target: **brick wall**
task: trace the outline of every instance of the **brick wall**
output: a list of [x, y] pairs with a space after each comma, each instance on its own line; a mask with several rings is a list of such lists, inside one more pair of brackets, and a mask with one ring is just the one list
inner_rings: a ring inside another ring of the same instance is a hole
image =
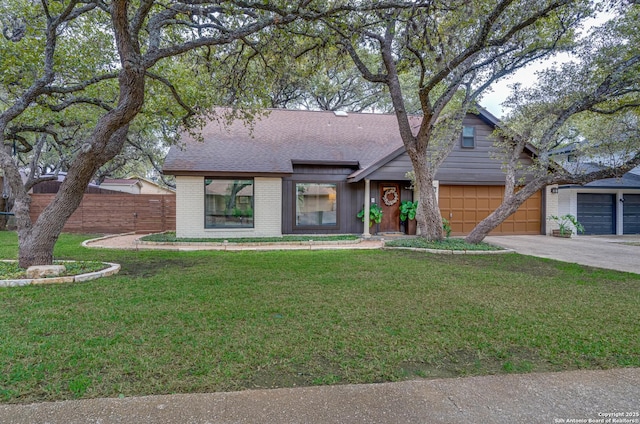
[[204, 229], [204, 177], [176, 176], [176, 194], [177, 198], [176, 217], [176, 231], [178, 237], [201, 238], [268, 237], [281, 236], [282, 204], [282, 182], [280, 178], [273, 178], [255, 177], [254, 182], [254, 228], [220, 229]]
[[562, 194], [562, 192], [558, 193], [551, 193], [552, 188], [558, 188], [558, 185], [551, 185], [546, 187], [545, 200], [546, 198], [546, 204], [544, 209], [542, 209], [546, 211], [545, 221], [546, 219], [546, 234], [550, 235], [553, 229], [557, 229], [558, 227], [557, 222], [549, 221], [548, 217], [552, 215], [557, 216], [563, 214], [559, 209], [559, 198]]

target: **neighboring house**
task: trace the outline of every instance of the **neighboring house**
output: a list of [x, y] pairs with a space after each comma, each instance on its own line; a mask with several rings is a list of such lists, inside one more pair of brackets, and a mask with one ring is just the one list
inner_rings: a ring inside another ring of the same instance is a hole
[[[275, 109], [249, 125], [237, 120], [226, 127], [216, 122], [209, 123], [201, 132], [202, 141], [185, 135], [181, 147], [172, 147], [165, 161], [164, 172], [176, 176], [177, 209], [176, 228], [178, 237], [216, 237], [279, 236], [283, 234], [370, 234], [356, 215], [367, 202], [379, 204], [383, 210], [383, 221], [372, 229], [380, 233], [402, 232], [399, 214], [400, 201], [416, 199], [406, 174], [413, 169], [401, 141], [395, 115], [283, 110]], [[493, 144], [489, 137], [497, 124], [497, 119], [482, 109], [478, 115], [469, 114], [465, 119], [463, 133], [458, 144], [436, 174], [436, 186], [442, 215], [450, 221], [454, 235], [467, 233], [502, 202], [504, 179], [500, 161], [491, 154]], [[544, 230], [544, 193], [540, 191], [491, 234], [541, 234]], [[420, 118], [414, 117], [416, 129]], [[523, 156], [523, 161], [530, 161], [530, 156]]]
[[[585, 227], [585, 234], [597, 234], [601, 235], [614, 234], [618, 235], [629, 234], [640, 234], [640, 166], [618, 178], [611, 178], [599, 180], [583, 185], [562, 185], [557, 187], [557, 215], [572, 214]], [[552, 152], [555, 160], [563, 166], [583, 172], [592, 172], [602, 168], [600, 162], [607, 163], [606, 159], [590, 158], [590, 162], [580, 162], [575, 144], [566, 148]]]
[[154, 182], [140, 177], [132, 177], [125, 179], [104, 179], [100, 186], [101, 188], [133, 194], [147, 194], [170, 195], [175, 195], [174, 191], [161, 186]]
[[132, 194], [141, 194], [142, 184], [136, 179], [104, 179], [100, 184], [101, 188], [110, 190]]
[[[59, 172], [55, 178], [51, 180], [43, 181], [34, 185], [30, 192], [33, 194], [48, 194], [57, 193], [62, 183], [66, 177], [66, 172]], [[110, 194], [115, 193], [115, 191], [107, 188], [103, 188], [93, 183], [89, 183], [84, 193], [101, 194]], [[43, 177], [54, 177], [54, 175], [45, 174]]]
[[169, 195], [175, 195], [175, 190], [162, 186], [155, 182], [141, 177], [130, 177], [136, 179], [137, 179], [141, 186], [140, 190], [140, 194], [146, 194]]

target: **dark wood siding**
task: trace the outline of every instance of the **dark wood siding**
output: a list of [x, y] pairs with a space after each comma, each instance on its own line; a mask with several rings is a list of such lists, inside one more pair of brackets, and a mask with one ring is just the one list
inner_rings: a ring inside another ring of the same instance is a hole
[[[454, 149], [438, 170], [434, 178], [442, 184], [453, 185], [504, 185], [505, 177], [501, 167], [501, 161], [494, 157], [497, 152], [490, 137], [494, 129], [476, 116], [468, 114], [463, 122], [463, 126], [474, 126], [476, 130], [475, 149], [462, 148], [460, 141], [456, 142]], [[405, 174], [413, 169], [408, 155], [404, 153], [366, 177], [372, 180], [405, 180]], [[523, 154], [521, 159], [527, 163], [531, 163], [531, 159]]]
[[405, 176], [406, 173], [414, 170], [409, 157], [405, 152], [398, 157], [392, 160], [365, 178], [372, 180], [398, 181], [407, 180]]
[[[364, 182], [354, 183], [346, 183], [346, 177], [354, 171], [353, 167], [345, 167], [304, 165], [306, 166], [294, 166], [294, 174], [283, 179], [282, 193], [283, 197], [282, 208], [282, 228], [284, 234], [334, 234], [363, 233], [362, 221], [355, 217], [364, 204]], [[299, 182], [332, 183], [337, 184], [337, 218], [338, 224], [337, 228], [325, 228], [303, 229], [295, 228], [295, 184]]]
[[494, 129], [475, 115], [468, 114], [463, 122], [463, 126], [473, 126], [475, 130], [475, 148], [461, 148], [461, 142], [457, 141], [453, 150], [437, 171], [435, 178], [442, 185], [446, 184], [473, 185], [479, 184], [500, 185], [504, 184], [505, 177], [501, 167], [501, 161], [493, 157], [496, 152], [491, 135]]

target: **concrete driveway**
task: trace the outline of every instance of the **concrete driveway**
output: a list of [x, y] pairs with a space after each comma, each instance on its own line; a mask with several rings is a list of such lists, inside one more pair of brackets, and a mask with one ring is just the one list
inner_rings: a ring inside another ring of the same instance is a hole
[[553, 259], [561, 261], [596, 267], [635, 273], [640, 274], [640, 235], [620, 236], [574, 236], [569, 239], [547, 236], [538, 235], [534, 236], [496, 236], [486, 237], [485, 242], [512, 249], [521, 254]]

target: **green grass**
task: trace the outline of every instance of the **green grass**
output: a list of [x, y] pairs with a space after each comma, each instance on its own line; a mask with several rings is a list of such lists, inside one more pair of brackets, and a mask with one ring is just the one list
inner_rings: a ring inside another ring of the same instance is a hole
[[177, 238], [174, 232], [164, 232], [166, 233], [152, 234], [141, 237], [141, 240], [155, 242], [167, 242], [210, 243], [220, 243], [227, 241], [230, 243], [267, 243], [290, 242], [306, 242], [310, 240], [323, 241], [346, 241], [357, 240], [360, 238], [355, 235], [318, 235], [270, 237], [250, 238]]
[[[192, 252], [87, 250], [78, 245], [87, 236], [63, 235], [55, 248], [55, 258], [118, 262], [123, 266], [119, 275], [83, 283], [0, 289], [0, 401], [13, 403], [81, 398], [237, 390], [249, 388], [393, 381], [419, 377], [429, 378], [519, 372], [640, 366], [640, 275], [608, 271], [513, 254], [495, 255], [438, 255], [403, 250], [359, 251]], [[11, 259], [16, 257], [15, 233], [0, 232], [0, 257]]]
[[464, 239], [448, 238], [441, 241], [429, 241], [419, 237], [415, 237], [413, 238], [406, 238], [391, 240], [385, 243], [385, 247], [400, 247], [417, 248], [441, 250], [452, 250], [461, 251], [465, 250], [478, 251], [491, 251], [504, 250], [503, 248], [485, 243], [472, 244], [464, 242]]

